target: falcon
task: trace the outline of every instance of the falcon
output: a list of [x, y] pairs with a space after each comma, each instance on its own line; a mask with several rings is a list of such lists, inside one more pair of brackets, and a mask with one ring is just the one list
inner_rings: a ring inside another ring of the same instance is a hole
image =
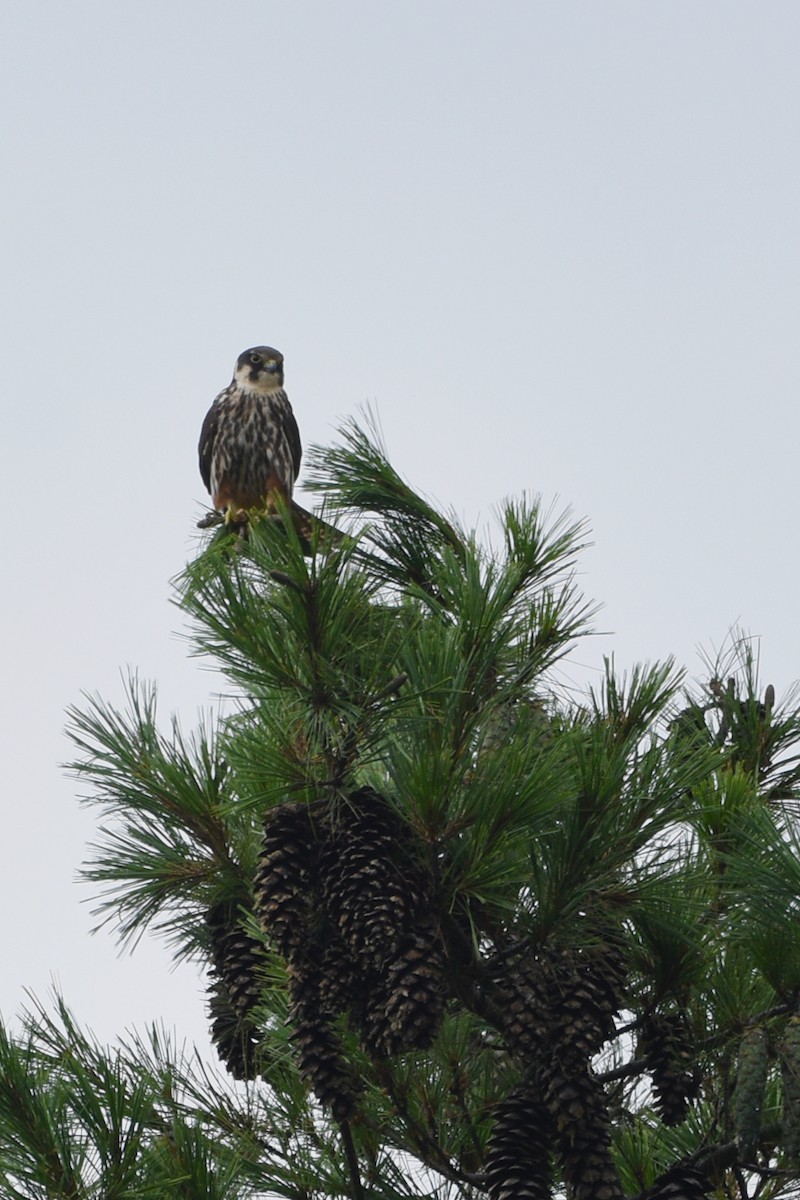
[[259, 346], [244, 351], [238, 357], [231, 382], [215, 399], [203, 422], [198, 448], [200, 472], [215, 509], [224, 515], [225, 523], [242, 521], [248, 509], [270, 507], [271, 500], [278, 492], [290, 503], [301, 460], [302, 449], [298, 427], [287, 395], [283, 387], [283, 355], [271, 347]]

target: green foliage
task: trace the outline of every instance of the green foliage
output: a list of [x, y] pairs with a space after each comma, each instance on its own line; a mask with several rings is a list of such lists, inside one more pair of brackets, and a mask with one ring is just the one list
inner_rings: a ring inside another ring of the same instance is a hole
[[340, 1195], [346, 1192], [347, 1175], [336, 1132], [317, 1120], [307, 1104], [287, 1106], [280, 1095], [268, 1089], [235, 1091], [225, 1080], [179, 1051], [157, 1027], [144, 1038], [133, 1038], [109, 1050], [82, 1031], [59, 996], [54, 1017], [37, 1005], [24, 1014], [21, 1034], [13, 1036], [0, 1026], [0, 1189], [9, 1200], [28, 1200], [39, 1196], [62, 1200], [111, 1200], [239, 1200], [256, 1195], [277, 1195], [292, 1200], [315, 1194]]
[[232, 1144], [223, 1142], [208, 1124], [205, 1131], [174, 1093], [181, 1066], [159, 1035], [153, 1033], [152, 1046], [157, 1049], [158, 1060], [149, 1065], [130, 1047], [108, 1052], [80, 1030], [63, 1002], [57, 998], [55, 1018], [37, 1007], [25, 1014], [22, 1035], [14, 1038], [0, 1028], [0, 1179], [4, 1197], [26, 1200], [33, 1196], [59, 1197], [65, 1200], [88, 1200], [95, 1197], [126, 1199], [136, 1196], [169, 1197], [188, 1196], [212, 1200], [245, 1196], [246, 1182]]
[[90, 782], [94, 791], [86, 800], [99, 806], [107, 818], [86, 879], [102, 885], [104, 896], [99, 911], [115, 924], [122, 939], [136, 939], [150, 923], [163, 932], [181, 956], [192, 955], [207, 948], [207, 942], [197, 931], [197, 915], [218, 890], [245, 894], [255, 861], [249, 835], [252, 826], [237, 810], [227, 786], [227, 771], [216, 732], [211, 725], [186, 739], [174, 720], [169, 739], [158, 732], [155, 688], [144, 686], [134, 677], [127, 682], [128, 706], [125, 712], [88, 697], [84, 709], [70, 709], [68, 731], [82, 758], [73, 767], [79, 780]]
[[[214, 535], [178, 581], [178, 601], [191, 623], [193, 650], [221, 668], [231, 687], [226, 714], [190, 735], [158, 729], [155, 689], [130, 679], [123, 710], [91, 698], [69, 715], [80, 787], [101, 812], [101, 831], [84, 875], [99, 891], [99, 915], [128, 942], [150, 929], [211, 970], [214, 1041], [240, 1083], [230, 1086], [181, 1060], [161, 1038], [104, 1052], [79, 1031], [62, 1005], [57, 1021], [38, 1011], [0, 1049], [0, 1165], [10, 1196], [387, 1197], [434, 1193], [530, 1200], [550, 1176], [576, 1196], [661, 1193], [778, 1196], [799, 1181], [796, 1026], [800, 1015], [800, 838], [794, 806], [800, 792], [800, 707], [761, 688], [750, 643], [740, 635], [693, 690], [670, 661], [618, 672], [611, 661], [587, 696], [564, 700], [554, 671], [589, 629], [594, 611], [577, 590], [574, 571], [587, 534], [583, 523], [526, 498], [499, 507], [497, 546], [482, 543], [401, 480], [374, 434], [349, 423], [338, 446], [311, 452], [313, 480], [343, 531], [340, 539], [299, 537], [286, 509]], [[525, 1122], [537, 1122], [536, 1180], [529, 1195], [510, 1154], [525, 1143]], [[503, 1111], [503, 1136], [493, 1144], [494, 1111]]]

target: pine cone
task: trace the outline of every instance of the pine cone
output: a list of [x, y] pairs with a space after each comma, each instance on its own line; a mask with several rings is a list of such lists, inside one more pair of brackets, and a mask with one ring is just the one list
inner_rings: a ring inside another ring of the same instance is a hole
[[493, 1126], [489, 1141], [486, 1162], [487, 1189], [491, 1200], [550, 1200], [551, 1189], [550, 1149], [552, 1140], [552, 1130], [549, 1115], [543, 1103], [540, 1089], [531, 1081], [525, 1080], [495, 1107]]
[[498, 1005], [504, 1015], [506, 1040], [511, 1052], [526, 1058], [535, 1058], [547, 1047], [557, 1043], [562, 1054], [568, 1054], [575, 1069], [582, 1069], [586, 1062], [614, 1032], [613, 1017], [619, 1007], [624, 975], [618, 954], [613, 947], [605, 945], [585, 951], [567, 950], [545, 951], [536, 958], [524, 958], [508, 963], [504, 972], [498, 979], [499, 987]]
[[753, 1027], [745, 1033], [739, 1048], [735, 1089], [733, 1097], [733, 1113], [737, 1144], [741, 1158], [747, 1162], [752, 1162], [761, 1126], [761, 1113], [766, 1085], [769, 1060], [767, 1035], [763, 1027]]
[[706, 1174], [697, 1168], [684, 1164], [678, 1164], [659, 1177], [653, 1186], [639, 1196], [635, 1200], [701, 1200], [714, 1189]]
[[237, 1014], [230, 1002], [226, 989], [220, 980], [214, 980], [209, 990], [208, 1012], [211, 1023], [211, 1038], [220, 1058], [233, 1077], [238, 1080], [253, 1080], [258, 1074], [258, 1055], [259, 1037], [257, 1029], [253, 1023]]
[[246, 1017], [261, 997], [258, 971], [263, 955], [261, 946], [244, 928], [232, 903], [222, 902], [209, 909], [206, 919], [211, 935], [211, 952], [214, 973], [224, 987], [233, 1008], [240, 1017]]
[[393, 1028], [386, 1011], [386, 1001], [385, 980], [374, 974], [369, 981], [364, 981], [365, 992], [363, 1006], [357, 1010], [351, 1010], [351, 1015], [355, 1022], [359, 1031], [362, 1043], [366, 1051], [377, 1058], [402, 1053], [405, 1047]]
[[410, 865], [403, 871], [398, 863], [405, 834], [405, 828], [385, 800], [370, 788], [364, 788], [348, 797], [340, 807], [320, 862], [322, 894], [326, 910], [352, 955], [367, 968], [381, 969], [388, 959], [395, 954], [404, 935], [411, 928], [420, 900], [419, 889], [411, 879]]
[[787, 1023], [779, 1049], [781, 1067], [783, 1143], [787, 1156], [792, 1163], [800, 1163], [800, 1016], [794, 1014]]
[[389, 1053], [426, 1048], [433, 1042], [441, 1022], [444, 1006], [444, 994], [442, 980], [442, 961], [433, 930], [423, 928], [406, 939], [388, 968], [385, 985], [387, 994], [385, 1014], [394, 1036], [395, 1046]]
[[700, 1088], [688, 1020], [683, 1012], [649, 1014], [642, 1022], [640, 1043], [656, 1094], [656, 1106], [665, 1124], [672, 1127], [685, 1119], [690, 1101], [696, 1098]]
[[319, 967], [306, 958], [302, 962], [295, 960], [290, 967], [289, 984], [291, 1003], [288, 1021], [294, 1027], [291, 1038], [298, 1056], [298, 1066], [301, 1075], [324, 1106], [328, 1108], [338, 1120], [346, 1120], [354, 1114], [357, 1088], [346, 1062], [340, 1037], [321, 1008], [319, 984]]
[[496, 1005], [503, 1018], [503, 1033], [509, 1051], [524, 1060], [537, 1058], [547, 1041], [552, 1008], [549, 982], [540, 964], [536, 961], [523, 964], [507, 964], [504, 972], [495, 971], [497, 987]]
[[305, 804], [287, 803], [267, 812], [264, 821], [264, 834], [261, 853], [254, 883], [255, 910], [261, 927], [288, 960], [302, 947], [308, 936], [308, 924], [317, 864], [318, 848], [310, 811]]
[[318, 942], [319, 960], [319, 994], [322, 1011], [332, 1019], [342, 1013], [357, 1014], [363, 1012], [365, 1003], [365, 981], [343, 940], [335, 932], [326, 930], [323, 941]]
[[502, 971], [495, 972], [499, 995], [494, 1000], [503, 1016], [505, 1040], [510, 1050], [528, 1061], [539, 1082], [568, 1192], [576, 1200], [614, 1200], [622, 1195], [620, 1180], [610, 1152], [610, 1124], [604, 1090], [590, 1069], [590, 1059], [614, 1031], [613, 1017], [619, 1007], [625, 977], [623, 956], [616, 939], [608, 938], [585, 950], [545, 950], [537, 956], [504, 962]]
[[551, 999], [551, 1021], [556, 1039], [564, 1052], [569, 1053], [576, 1066], [585, 1064], [615, 1032], [613, 1017], [619, 1009], [623, 977], [622, 964], [615, 948], [607, 946], [584, 950], [553, 952], [548, 956], [547, 969]]
[[425, 1049], [433, 1042], [441, 1022], [445, 1000], [442, 979], [442, 957], [432, 929], [423, 927], [420, 932], [407, 936], [395, 957], [380, 973], [372, 972], [363, 976], [364, 1004], [359, 1008], [354, 1007], [351, 1012], [360, 1030], [365, 1048], [373, 1054], [392, 1056], [416, 1049]]
[[611, 1131], [604, 1089], [589, 1068], [567, 1074], [561, 1070], [556, 1049], [551, 1063], [541, 1072], [545, 1103], [555, 1129], [555, 1144], [568, 1194], [575, 1200], [622, 1200], [622, 1186], [610, 1151]]

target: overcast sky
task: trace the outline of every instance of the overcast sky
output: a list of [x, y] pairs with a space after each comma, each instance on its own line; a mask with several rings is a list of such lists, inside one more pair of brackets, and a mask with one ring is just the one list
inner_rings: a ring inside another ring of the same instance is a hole
[[192, 969], [168, 973], [168, 956], [152, 943], [120, 960], [109, 935], [89, 937], [90, 907], [75, 878], [96, 818], [75, 804], [76, 783], [64, 777], [64, 710], [87, 690], [119, 703], [127, 667], [158, 681], [164, 722], [175, 710], [189, 729], [215, 696], [219, 681], [189, 658], [168, 582], [195, 552], [204, 493], [195, 462], [199, 423], [243, 348], [266, 341], [284, 351], [287, 387], [306, 443], [329, 441], [338, 422], [367, 401], [378, 408], [393, 464], [415, 485], [472, 524], [488, 525], [496, 502], [527, 489], [589, 518], [595, 544], [582, 563], [584, 590], [604, 605], [599, 624], [610, 634], [581, 646], [574, 676], [593, 677], [609, 651], [622, 666], [672, 653], [696, 675], [699, 649], [719, 645], [737, 621], [758, 637], [766, 678], [782, 693], [800, 674], [796, 540], [800, 299], [800, 5], [729, 0], [624, 2], [291, 0], [30, 0], [5, 7], [0, 54], [3, 136], [1, 308], [5, 524], [1, 720], [4, 806], [1, 1014], [11, 1018], [28, 986], [44, 998], [55, 979], [78, 1015], [103, 1037], [158, 1018], [192, 1040], [205, 1037], [202, 998]]

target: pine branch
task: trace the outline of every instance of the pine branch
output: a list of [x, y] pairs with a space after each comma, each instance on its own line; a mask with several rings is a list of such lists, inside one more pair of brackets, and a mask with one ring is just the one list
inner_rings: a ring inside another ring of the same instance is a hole
[[240, 816], [231, 811], [226, 767], [215, 731], [201, 732], [187, 741], [174, 721], [169, 741], [158, 731], [155, 689], [142, 687], [134, 676], [128, 683], [128, 708], [125, 713], [88, 697], [86, 709], [71, 709], [68, 731], [81, 757], [70, 766], [77, 778], [93, 787], [83, 802], [98, 805], [107, 816], [101, 839], [94, 848], [94, 857], [83, 873], [86, 879], [102, 885], [104, 896], [96, 910], [117, 925], [122, 941], [135, 940], [150, 923], [165, 931], [183, 954], [194, 954], [198, 950], [193, 918], [186, 920], [184, 904], [188, 902], [194, 915], [207, 906], [213, 890], [223, 885], [231, 894], [247, 895], [247, 866], [240, 854], [247, 830]]

